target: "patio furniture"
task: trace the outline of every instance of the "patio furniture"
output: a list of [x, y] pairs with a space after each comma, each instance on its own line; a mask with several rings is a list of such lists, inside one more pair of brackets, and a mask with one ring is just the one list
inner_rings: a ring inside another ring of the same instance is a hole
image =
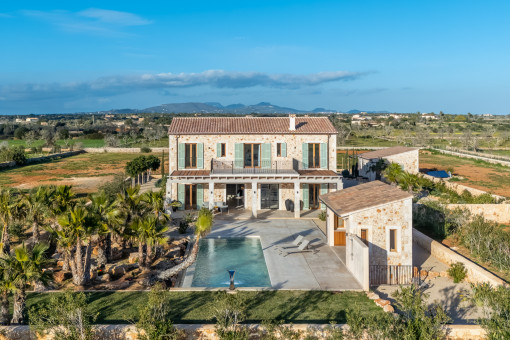
[[296, 253], [311, 252], [315, 253], [316, 252], [314, 249], [310, 249], [309, 247], [310, 241], [306, 239], [298, 246], [297, 250], [293, 251], [281, 251], [280, 254], [281, 255], [283, 254], [284, 257], [290, 254]]
[[209, 209], [209, 202], [203, 202], [202, 204], [202, 208], [205, 208]]
[[219, 206], [219, 208], [221, 212], [222, 213], [227, 212], [228, 215], [229, 211], [229, 206], [227, 205], [223, 205]]
[[276, 247], [278, 248], [285, 249], [291, 248], [295, 248], [298, 247], [300, 243], [304, 240], [304, 237], [302, 235], [298, 235], [292, 242], [292, 243], [286, 245], [280, 246]]

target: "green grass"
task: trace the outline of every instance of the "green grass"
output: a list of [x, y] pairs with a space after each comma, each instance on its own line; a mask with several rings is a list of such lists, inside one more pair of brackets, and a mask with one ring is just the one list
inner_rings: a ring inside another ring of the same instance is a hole
[[390, 141], [377, 138], [366, 138], [352, 137], [345, 141], [344, 145], [347, 146], [366, 146], [387, 147], [400, 145], [395, 141]]
[[[75, 144], [80, 142], [84, 148], [89, 148], [104, 147], [104, 140], [102, 139], [74, 139], [71, 141]], [[23, 140], [8, 140], [9, 146], [15, 146], [22, 145], [26, 147], [27, 147], [26, 142]], [[44, 141], [40, 140], [36, 140], [32, 145], [34, 147], [42, 146], [44, 145]], [[63, 140], [59, 140], [58, 139], [57, 144], [62, 146], [62, 147], [66, 146]]]
[[[245, 298], [246, 304], [246, 322], [260, 322], [266, 320], [282, 320], [289, 323], [328, 323], [332, 321], [339, 323], [346, 323], [346, 311], [350, 308], [357, 306], [369, 313], [383, 313], [382, 309], [378, 307], [361, 292], [343, 292], [339, 293], [323, 291], [261, 291], [257, 292], [237, 292]], [[86, 293], [90, 307], [99, 314], [97, 324], [115, 324], [136, 322], [138, 318], [138, 309], [146, 304], [148, 292], [94, 292]], [[184, 292], [168, 291], [170, 301], [171, 311], [170, 319], [175, 323], [213, 323], [215, 308], [215, 292]], [[37, 306], [49, 300], [51, 294], [59, 293], [28, 293], [27, 307]]]

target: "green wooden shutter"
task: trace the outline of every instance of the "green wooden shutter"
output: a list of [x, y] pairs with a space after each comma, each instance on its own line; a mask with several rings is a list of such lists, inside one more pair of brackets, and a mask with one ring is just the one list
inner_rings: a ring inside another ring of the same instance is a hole
[[204, 167], [204, 147], [203, 143], [198, 143], [197, 146], [197, 168], [199, 169], [203, 169]]
[[178, 168], [180, 169], [184, 169], [185, 167], [185, 144], [183, 143], [179, 143], [178, 146]]
[[[323, 195], [328, 193], [328, 185], [327, 183], [323, 183], [322, 185], [321, 183], [320, 191], [320, 195]], [[325, 209], [326, 208], [325, 204], [321, 202], [321, 206], [320, 204], [321, 209]]]
[[303, 169], [307, 169], [308, 167], [308, 143], [303, 143], [302, 146], [302, 157]]
[[325, 143], [321, 143], [320, 146], [320, 167], [323, 169], [327, 169], [328, 167], [328, 159], [327, 144]]
[[217, 147], [216, 145], [217, 151], [217, 157], [220, 158], [221, 156], [221, 143], [217, 143]]
[[197, 206], [197, 210], [199, 210], [202, 208], [204, 195], [203, 188], [203, 184], [197, 184], [196, 187], [196, 191], [197, 199], [196, 197]]
[[242, 143], [236, 143], [235, 146], [235, 162], [234, 167], [237, 168], [242, 168], [243, 166], [243, 160], [244, 144]]
[[[302, 192], [303, 202], [303, 209], [309, 209], [309, 185], [307, 184], [303, 184]], [[298, 205], [295, 207], [299, 207], [300, 202], [297, 202]]]
[[286, 143], [281, 143], [281, 157], [287, 157], [287, 152]]
[[261, 155], [262, 153], [261, 162], [262, 160], [261, 168], [271, 168], [271, 143], [265, 143], [261, 145]]
[[178, 195], [177, 200], [181, 203], [181, 207], [179, 207], [179, 210], [184, 210], [185, 196], [185, 185], [183, 184], [178, 184]]

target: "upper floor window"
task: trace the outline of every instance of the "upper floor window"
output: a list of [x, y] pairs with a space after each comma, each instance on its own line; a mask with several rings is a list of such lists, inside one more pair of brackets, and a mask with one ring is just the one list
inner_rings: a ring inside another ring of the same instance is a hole
[[309, 143], [308, 146], [308, 168], [320, 168], [320, 143]]
[[219, 155], [221, 157], [226, 157], [226, 143], [222, 143], [220, 144]]
[[195, 143], [186, 143], [185, 146], [185, 168], [197, 168], [197, 144]]
[[277, 157], [282, 157], [282, 143], [277, 143], [276, 147]]

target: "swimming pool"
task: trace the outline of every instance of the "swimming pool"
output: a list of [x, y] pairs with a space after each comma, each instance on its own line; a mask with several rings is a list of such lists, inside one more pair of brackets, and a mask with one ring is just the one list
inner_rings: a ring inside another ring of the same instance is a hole
[[229, 278], [228, 270], [235, 270], [235, 283], [236, 287], [271, 287], [271, 284], [259, 237], [245, 237], [241, 238], [211, 238], [201, 239], [199, 245], [199, 250], [196, 261], [191, 287], [228, 287], [230, 283]]

